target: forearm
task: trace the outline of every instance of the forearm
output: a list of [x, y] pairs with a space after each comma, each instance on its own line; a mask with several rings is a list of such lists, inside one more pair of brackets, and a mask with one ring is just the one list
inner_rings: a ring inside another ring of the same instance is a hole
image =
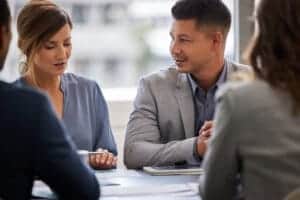
[[165, 144], [156, 143], [144, 141], [135, 141], [130, 143], [126, 143], [125, 146], [124, 159], [125, 165], [129, 168], [140, 168], [144, 166], [155, 166], [170, 165], [174, 164], [178, 162], [190, 162], [194, 160], [193, 147], [194, 141], [195, 143], [196, 138], [191, 138], [180, 141], [172, 141]]

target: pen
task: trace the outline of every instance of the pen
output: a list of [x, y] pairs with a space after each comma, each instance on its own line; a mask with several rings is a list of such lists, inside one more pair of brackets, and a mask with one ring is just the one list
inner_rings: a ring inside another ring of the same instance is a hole
[[88, 155], [95, 155], [103, 153], [104, 152], [98, 151], [96, 152], [92, 151], [82, 150], [78, 150], [77, 152], [78, 154], [83, 156]]

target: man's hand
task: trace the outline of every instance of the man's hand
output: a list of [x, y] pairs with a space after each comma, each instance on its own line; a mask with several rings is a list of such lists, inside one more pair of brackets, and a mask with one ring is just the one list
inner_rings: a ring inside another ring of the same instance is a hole
[[197, 151], [199, 156], [203, 156], [206, 151], [208, 139], [209, 139], [212, 133], [213, 123], [213, 121], [206, 121], [203, 125], [199, 131], [199, 135], [197, 141]]
[[199, 135], [203, 135], [202, 134], [207, 136], [209, 137], [211, 135], [213, 126], [213, 121], [205, 121], [203, 125], [199, 131]]

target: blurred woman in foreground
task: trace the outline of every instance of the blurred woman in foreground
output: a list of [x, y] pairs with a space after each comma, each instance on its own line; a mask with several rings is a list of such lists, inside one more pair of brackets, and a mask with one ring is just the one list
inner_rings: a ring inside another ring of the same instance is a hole
[[241, 195], [247, 200], [281, 200], [290, 192], [300, 185], [300, 80], [300, 0], [260, 0], [255, 12], [256, 22], [256, 30], [250, 48], [249, 60], [254, 69], [255, 77], [252, 81], [240, 84], [232, 83], [224, 87], [217, 96], [218, 105], [215, 119], [216, 125], [204, 159], [203, 165], [205, 172], [200, 181], [200, 190], [202, 198], [206, 200], [224, 200], [233, 199], [237, 194], [236, 179], [239, 175], [241, 182]]

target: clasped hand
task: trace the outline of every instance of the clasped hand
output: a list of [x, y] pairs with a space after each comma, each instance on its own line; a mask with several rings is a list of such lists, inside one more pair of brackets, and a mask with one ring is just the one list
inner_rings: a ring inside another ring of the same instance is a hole
[[199, 135], [197, 139], [197, 151], [199, 156], [203, 156], [206, 151], [208, 139], [209, 139], [212, 133], [213, 125], [213, 121], [205, 121], [205, 122], [199, 131]]

